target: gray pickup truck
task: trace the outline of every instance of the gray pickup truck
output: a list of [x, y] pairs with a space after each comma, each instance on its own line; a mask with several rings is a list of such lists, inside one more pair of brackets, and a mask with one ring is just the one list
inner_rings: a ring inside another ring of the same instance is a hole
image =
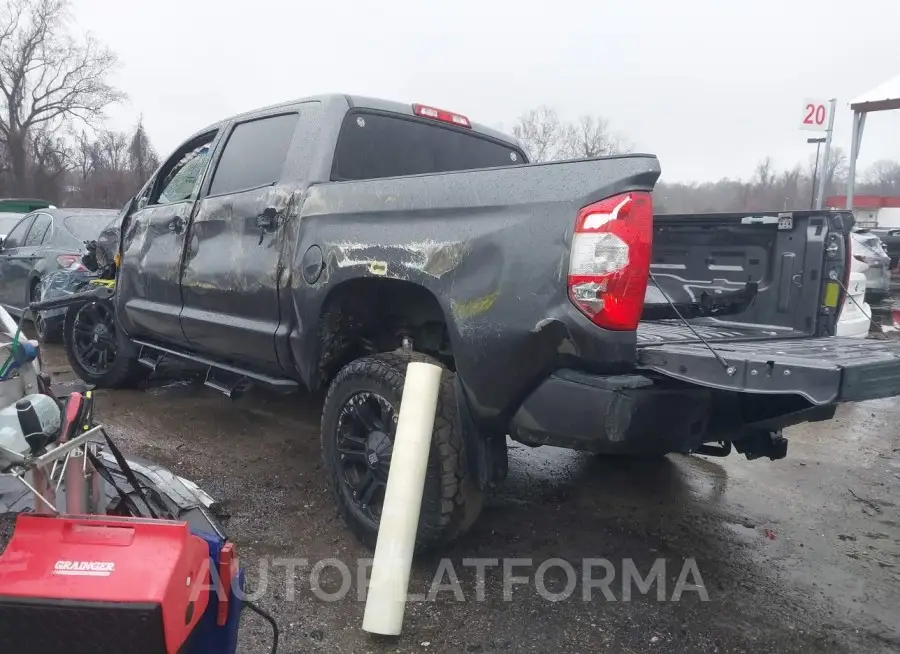
[[[83, 377], [102, 386], [121, 386], [169, 356], [204, 366], [207, 383], [231, 396], [249, 382], [285, 391], [327, 388], [321, 432], [325, 470], [341, 514], [359, 538], [374, 543], [407, 361], [428, 360], [445, 367], [418, 539], [420, 547], [433, 546], [459, 535], [477, 518], [485, 492], [504, 478], [507, 465], [507, 436], [532, 446], [553, 445], [612, 455], [661, 455], [670, 452], [783, 457], [787, 446], [780, 430], [798, 422], [830, 419], [839, 403], [900, 394], [900, 342], [833, 338], [849, 272], [851, 214], [841, 211], [705, 215], [652, 215], [652, 191], [661, 171], [655, 156], [640, 154], [531, 165], [515, 139], [472, 123], [462, 115], [426, 106], [338, 95], [296, 101], [229, 118], [196, 133], [172, 154], [125, 209], [117, 259], [114, 305], [116, 340], [102, 358], [74, 364]], [[109, 329], [95, 319], [99, 336], [68, 319], [67, 331], [99, 346]]]

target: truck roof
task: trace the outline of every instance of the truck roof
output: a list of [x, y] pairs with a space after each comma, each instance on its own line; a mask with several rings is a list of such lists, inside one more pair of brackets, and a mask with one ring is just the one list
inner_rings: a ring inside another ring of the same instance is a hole
[[[197, 136], [218, 128], [228, 122], [282, 107], [289, 107], [303, 102], [318, 101], [326, 105], [336, 102], [347, 104], [351, 108], [361, 108], [389, 112], [412, 117], [416, 117], [411, 104], [358, 95], [332, 93], [304, 97], [260, 107], [228, 117], [211, 124], [196, 132], [193, 136]], [[510, 135], [475, 122], [470, 122], [472, 132], [483, 135], [508, 144], [518, 149], [523, 148], [516, 138]]]

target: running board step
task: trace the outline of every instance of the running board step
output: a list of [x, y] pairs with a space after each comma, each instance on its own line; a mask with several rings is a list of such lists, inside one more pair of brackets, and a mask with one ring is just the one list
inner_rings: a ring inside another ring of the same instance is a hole
[[234, 398], [237, 387], [237, 385], [233, 386], [228, 385], [210, 375], [214, 371], [210, 368], [204, 381], [204, 385], [225, 395], [230, 398]]
[[138, 359], [138, 363], [148, 368], [152, 371], [156, 370], [160, 362], [160, 357], [145, 356], [142, 349], [141, 355]]
[[[190, 354], [173, 349], [138, 340], [132, 341], [142, 348], [140, 362], [145, 365], [144, 360], [154, 364], [153, 369], [163, 357], [169, 356], [203, 365], [209, 369], [204, 384], [226, 394], [230, 397], [240, 383], [230, 386], [213, 377], [213, 371], [220, 371], [234, 375], [244, 381], [248, 381], [265, 386], [280, 392], [287, 392], [299, 390], [299, 384], [293, 380], [273, 377], [262, 373], [246, 370], [232, 365], [219, 363], [198, 355]], [[151, 352], [158, 355], [155, 360], [151, 356]]]

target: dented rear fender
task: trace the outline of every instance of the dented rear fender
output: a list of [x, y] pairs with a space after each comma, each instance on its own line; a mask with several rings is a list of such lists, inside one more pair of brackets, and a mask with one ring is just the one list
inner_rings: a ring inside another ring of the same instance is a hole
[[291, 288], [297, 325], [291, 336], [291, 348], [306, 384], [316, 388], [321, 344], [319, 321], [330, 295], [354, 279], [387, 280], [420, 286], [436, 298], [446, 324], [459, 377], [477, 419], [502, 425], [505, 417], [549, 371], [568, 360], [585, 359], [611, 370], [633, 366], [635, 333], [607, 332], [596, 327], [569, 304], [566, 286], [569, 245], [578, 209], [594, 201], [628, 190], [651, 190], [660, 172], [655, 157], [639, 155], [584, 161], [355, 182], [331, 183], [310, 187], [300, 212]]

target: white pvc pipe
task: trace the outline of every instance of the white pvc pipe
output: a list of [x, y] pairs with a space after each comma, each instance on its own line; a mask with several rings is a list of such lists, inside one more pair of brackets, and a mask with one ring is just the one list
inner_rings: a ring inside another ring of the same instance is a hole
[[442, 371], [441, 367], [428, 363], [412, 362], [408, 364], [379, 529], [364, 614], [363, 629], [370, 633], [395, 636], [401, 633], [416, 536], [423, 494]]

